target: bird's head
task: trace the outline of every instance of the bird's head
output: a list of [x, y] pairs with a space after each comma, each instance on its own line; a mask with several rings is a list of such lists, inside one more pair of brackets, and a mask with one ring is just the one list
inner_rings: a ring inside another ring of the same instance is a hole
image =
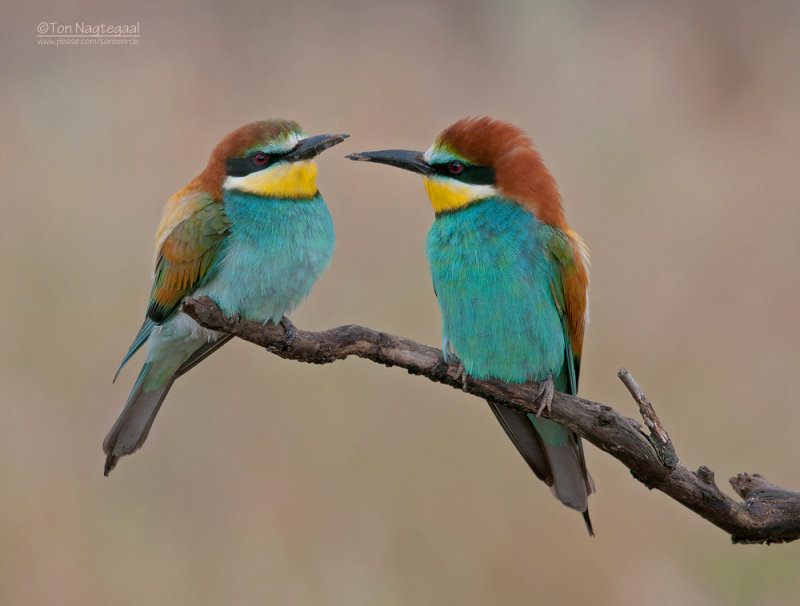
[[312, 198], [317, 194], [316, 179], [317, 169], [313, 158], [326, 149], [339, 143], [350, 135], [343, 134], [307, 136], [297, 122], [278, 119], [250, 123], [228, 134], [214, 149], [205, 172], [209, 188], [220, 194], [225, 190], [236, 190], [265, 197], [300, 199]]
[[536, 152], [529, 137], [520, 129], [512, 124], [487, 117], [462, 119], [443, 130], [427, 151], [389, 150], [356, 153], [346, 156], [353, 160], [369, 161], [387, 164], [422, 174], [425, 186], [437, 215], [456, 211], [483, 199], [503, 197], [528, 207], [541, 221], [559, 226], [564, 222], [561, 200], [555, 181]]

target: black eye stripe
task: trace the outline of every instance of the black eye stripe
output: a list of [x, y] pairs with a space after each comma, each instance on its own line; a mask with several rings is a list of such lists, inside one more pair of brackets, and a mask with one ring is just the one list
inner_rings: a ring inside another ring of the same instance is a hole
[[463, 169], [459, 174], [454, 175], [450, 170], [451, 162], [446, 163], [432, 164], [431, 167], [436, 174], [452, 178], [469, 184], [482, 185], [494, 185], [495, 181], [495, 175], [493, 169], [489, 167], [477, 166], [472, 166], [462, 163]]
[[[228, 158], [226, 162], [226, 175], [237, 177], [245, 176], [251, 173], [265, 169], [278, 161], [288, 153], [272, 153], [268, 154], [264, 152], [254, 152], [243, 158]], [[255, 159], [257, 155], [266, 155], [266, 162], [257, 163]]]

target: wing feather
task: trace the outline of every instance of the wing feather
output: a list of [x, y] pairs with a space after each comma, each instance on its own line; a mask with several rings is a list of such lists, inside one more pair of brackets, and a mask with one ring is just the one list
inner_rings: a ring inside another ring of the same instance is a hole
[[550, 283], [555, 305], [561, 318], [566, 342], [566, 357], [572, 394], [577, 392], [584, 333], [587, 319], [588, 259], [588, 250], [578, 234], [568, 228], [564, 231], [553, 227], [554, 233], [547, 246], [553, 263], [554, 273]]
[[[224, 212], [224, 204], [203, 191], [192, 194], [184, 194], [173, 203], [173, 208], [164, 214], [158, 236], [160, 243], [156, 253], [154, 279], [147, 316], [157, 323], [163, 322], [176, 310], [182, 298], [211, 277], [219, 260], [231, 224]], [[170, 228], [164, 222], [178, 221]]]

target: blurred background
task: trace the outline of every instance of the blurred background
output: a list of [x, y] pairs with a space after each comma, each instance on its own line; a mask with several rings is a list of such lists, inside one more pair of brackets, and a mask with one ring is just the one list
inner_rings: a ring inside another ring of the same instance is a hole
[[[612, 458], [587, 445], [587, 458], [599, 492], [590, 501], [597, 538], [589, 539], [579, 515], [561, 506], [528, 470], [482, 401], [417, 377], [356, 359], [319, 368], [281, 360], [241, 341], [228, 345], [175, 385], [144, 448], [104, 479], [101, 441], [122, 407], [142, 361], [140, 353], [112, 386], [110, 379], [142, 320], [149, 291], [153, 238], [164, 200], [204, 168], [211, 149], [227, 132], [249, 121], [280, 116], [299, 120], [308, 133], [349, 132], [351, 139], [319, 157], [319, 184], [336, 223], [338, 243], [331, 267], [293, 318], [305, 330], [357, 323], [439, 345], [440, 323], [423, 248], [433, 213], [419, 178], [393, 169], [346, 162], [344, 153], [387, 147], [426, 149], [440, 130], [460, 117], [487, 114], [511, 121], [529, 132], [561, 187], [568, 219], [592, 249], [591, 317], [582, 369], [581, 394], [636, 418], [636, 408], [615, 373], [628, 366], [652, 400], [687, 467], [709, 466], [729, 494], [728, 476], [755, 471], [788, 488], [800, 489], [797, 400], [800, 194], [800, 4], [793, 2], [531, 2], [491, 1], [165, 3], [41, 2], [24, 5], [3, 0], [0, 30], [0, 176], [4, 190], [0, 228], [0, 387], [0, 604], [577, 604], [790, 604], [800, 589], [800, 546], [732, 546], [728, 536], [660, 493], [648, 491]], [[49, 46], [36, 44], [39, 22], [141, 25], [137, 46]]]

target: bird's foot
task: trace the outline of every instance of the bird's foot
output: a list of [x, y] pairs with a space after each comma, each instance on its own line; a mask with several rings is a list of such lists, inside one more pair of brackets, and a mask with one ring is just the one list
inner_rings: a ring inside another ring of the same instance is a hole
[[460, 359], [458, 365], [455, 376], [456, 381], [460, 380], [462, 384], [461, 388], [465, 392], [467, 392], [467, 387], [468, 375], [464, 366]]
[[555, 390], [551, 374], [548, 374], [545, 380], [541, 382], [539, 390], [533, 402], [540, 402], [540, 405], [535, 416], [540, 417], [542, 412], [546, 410], [546, 411], [550, 412]]
[[279, 323], [284, 329], [284, 335], [287, 347], [291, 346], [296, 337], [297, 331], [296, 327], [287, 316], [284, 315]]

